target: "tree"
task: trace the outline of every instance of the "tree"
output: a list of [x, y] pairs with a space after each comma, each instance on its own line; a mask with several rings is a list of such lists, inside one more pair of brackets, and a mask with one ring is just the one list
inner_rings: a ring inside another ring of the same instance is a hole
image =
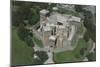
[[32, 25], [36, 24], [39, 20], [40, 18], [39, 19], [39, 14], [35, 13], [34, 14], [33, 12], [29, 18], [29, 24]]
[[52, 7], [55, 7], [57, 5], [55, 3], [51, 3], [49, 4], [47, 9], [51, 12], [52, 12]]
[[83, 56], [86, 50], [86, 48], [81, 48], [80, 51], [80, 55], [82, 55]]
[[86, 31], [84, 35], [84, 39], [87, 43], [89, 41], [90, 37], [90, 35], [88, 31]]
[[34, 47], [35, 43], [34, 45], [32, 38], [29, 36], [25, 38], [25, 42], [29, 45], [27, 46]]
[[39, 65], [44, 63], [39, 59], [33, 59], [33, 64], [38, 65]]
[[83, 8], [82, 5], [75, 5], [75, 10], [78, 12], [83, 12]]
[[[37, 14], [39, 13], [35, 14], [34, 13], [31, 9], [33, 5], [33, 3], [27, 2], [15, 2], [17, 1], [13, 2], [12, 6], [13, 4], [12, 11], [12, 24], [15, 26], [19, 26], [20, 24], [24, 24], [24, 20], [28, 20], [30, 22], [27, 22], [31, 25], [35, 24], [36, 23], [38, 22], [35, 20], [39, 20], [39, 16]], [[34, 10], [36, 10], [35, 8]], [[19, 4], [19, 5], [18, 6], [18, 4]]]
[[30, 30], [26, 28], [23, 24], [20, 24], [19, 28], [18, 29], [18, 36], [19, 36], [21, 40], [25, 41], [28, 45], [32, 46], [33, 42], [31, 37], [33, 36], [32, 32], [30, 32]]
[[30, 30], [26, 28], [24, 28], [26, 27], [22, 24], [21, 23], [18, 29], [18, 34], [21, 40], [25, 40], [25, 38], [27, 38], [29, 34], [29, 32]]
[[84, 25], [86, 28], [88, 32], [85, 34], [85, 41], [87, 37], [88, 39], [90, 37], [95, 43], [96, 39], [96, 27], [93, 23], [94, 21], [93, 20], [93, 16], [91, 12], [89, 11], [84, 11], [84, 18], [85, 16], [84, 21]]
[[84, 10], [84, 15], [85, 19], [88, 19], [93, 17], [93, 13], [92, 15], [91, 11]]
[[46, 52], [42, 51], [37, 51], [33, 54], [35, 54], [40, 58], [38, 59], [33, 59], [35, 65], [36, 64], [43, 64], [48, 58], [48, 56]]
[[96, 59], [96, 53], [91, 52], [91, 53], [88, 54], [87, 57], [89, 61], [95, 61]]
[[33, 35], [31, 31], [28, 29], [22, 24], [21, 23], [18, 29], [18, 35], [20, 38], [22, 40], [26, 42], [28, 46], [34, 47], [34, 44], [32, 39]]

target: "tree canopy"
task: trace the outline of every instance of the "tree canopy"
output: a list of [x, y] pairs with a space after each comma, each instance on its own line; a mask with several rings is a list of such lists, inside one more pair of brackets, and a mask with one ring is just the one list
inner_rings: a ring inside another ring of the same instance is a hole
[[34, 59], [33, 60], [34, 64], [43, 64], [48, 58], [48, 56], [46, 52], [42, 51], [37, 51], [33, 54], [35, 54], [40, 58]]

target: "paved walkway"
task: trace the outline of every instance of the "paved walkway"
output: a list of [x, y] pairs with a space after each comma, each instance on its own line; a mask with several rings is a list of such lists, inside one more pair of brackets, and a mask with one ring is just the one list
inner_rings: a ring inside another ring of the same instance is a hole
[[53, 54], [50, 50], [50, 52], [47, 52], [48, 56], [48, 58], [46, 62], [43, 63], [45, 64], [50, 64], [54, 63], [53, 58]]

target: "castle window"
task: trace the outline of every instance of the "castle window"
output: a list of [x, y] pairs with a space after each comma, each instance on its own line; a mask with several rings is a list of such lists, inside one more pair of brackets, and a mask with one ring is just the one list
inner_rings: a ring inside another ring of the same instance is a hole
[[60, 22], [57, 22], [57, 25], [64, 25]]

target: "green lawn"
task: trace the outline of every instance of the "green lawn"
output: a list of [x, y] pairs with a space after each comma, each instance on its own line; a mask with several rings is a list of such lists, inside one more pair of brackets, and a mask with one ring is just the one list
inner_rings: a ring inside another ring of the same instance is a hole
[[[80, 55], [80, 49], [84, 47], [84, 48], [87, 47], [88, 47], [86, 42], [82, 39], [80, 39], [78, 43], [76, 48], [72, 51], [66, 51], [58, 53], [54, 53], [54, 59], [55, 63], [59, 63], [68, 62], [79, 61], [84, 57]], [[84, 52], [87, 53], [87, 52], [88, 51]]]
[[28, 46], [24, 41], [20, 40], [17, 34], [17, 29], [15, 28], [13, 29], [12, 30], [12, 40], [11, 38], [12, 42], [12, 64], [15, 65], [22, 65], [33, 64], [32, 58], [32, 54], [33, 50], [30, 46], [29, 48]]

